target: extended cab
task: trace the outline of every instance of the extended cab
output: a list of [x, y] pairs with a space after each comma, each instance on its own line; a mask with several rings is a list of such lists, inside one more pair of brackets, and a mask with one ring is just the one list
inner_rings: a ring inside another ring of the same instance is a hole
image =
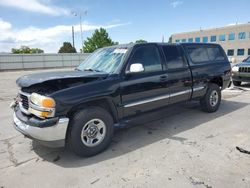
[[142, 115], [168, 105], [191, 100], [199, 100], [203, 110], [207, 112], [215, 112], [219, 107], [221, 99], [221, 90], [227, 87], [230, 81], [231, 69], [230, 64], [221, 46], [214, 44], [191, 43], [175, 44], [152, 43], [121, 45], [103, 48], [96, 51], [77, 67], [75, 71], [47, 72], [22, 76], [16, 82], [21, 90], [12, 106], [14, 110], [14, 125], [16, 129], [31, 139], [37, 140], [47, 145], [60, 147], [68, 143], [71, 149], [77, 154], [83, 156], [92, 156], [107, 148], [113, 137], [114, 125], [118, 126], [137, 115]]

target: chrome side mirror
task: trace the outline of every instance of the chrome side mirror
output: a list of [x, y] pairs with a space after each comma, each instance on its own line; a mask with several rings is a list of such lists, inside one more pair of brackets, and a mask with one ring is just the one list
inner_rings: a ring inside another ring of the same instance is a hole
[[133, 63], [135, 64], [131, 64], [130, 67], [129, 72], [131, 73], [135, 73], [144, 72], [144, 68], [142, 64], [140, 63]]

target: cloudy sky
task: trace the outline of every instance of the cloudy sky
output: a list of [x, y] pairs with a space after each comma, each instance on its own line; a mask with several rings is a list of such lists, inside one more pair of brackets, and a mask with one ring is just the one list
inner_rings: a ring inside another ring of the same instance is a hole
[[[211, 0], [207, 1], [199, 0], [128, 0], [124, 1], [120, 0], [0, 0], [0, 52], [10, 52], [11, 48], [23, 45], [40, 48], [49, 53], [53, 52], [57, 52], [64, 41], [72, 42], [71, 29], [73, 25], [75, 29], [75, 44], [78, 52], [81, 44], [80, 33], [80, 17], [72, 13], [74, 12], [83, 15], [83, 38], [90, 37], [95, 29], [102, 27], [106, 28], [112, 39], [120, 43], [128, 43], [140, 39], [144, 39], [148, 41], [161, 41], [163, 36], [167, 40], [171, 33], [195, 30], [202, 28], [207, 28], [223, 26], [236, 22], [241, 23], [245, 23], [250, 21], [249, 10], [250, 4], [250, 0], [239, 0], [235, 1], [221, 0]], [[83, 13], [86, 9], [87, 15]]]

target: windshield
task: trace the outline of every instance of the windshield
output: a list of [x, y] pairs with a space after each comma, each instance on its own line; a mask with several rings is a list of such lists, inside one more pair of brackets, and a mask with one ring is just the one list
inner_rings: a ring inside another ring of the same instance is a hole
[[123, 48], [118, 48], [112, 47], [114, 48], [106, 48], [98, 50], [92, 54], [86, 59], [78, 66], [77, 70], [86, 71], [104, 72], [109, 74], [116, 73], [118, 72], [122, 64], [123, 58], [124, 58], [127, 51], [127, 49]]

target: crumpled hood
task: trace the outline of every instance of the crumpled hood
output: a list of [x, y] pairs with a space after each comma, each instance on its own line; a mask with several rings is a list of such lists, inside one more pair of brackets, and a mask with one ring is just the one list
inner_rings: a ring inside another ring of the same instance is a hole
[[59, 71], [57, 72], [46, 72], [33, 74], [27, 75], [22, 76], [17, 79], [16, 82], [19, 87], [28, 87], [32, 85], [42, 83], [46, 81], [53, 80], [63, 79], [74, 78], [82, 78], [89, 77], [89, 78], [93, 77], [97, 77], [104, 78], [108, 76], [109, 75], [101, 72], [79, 71]]

